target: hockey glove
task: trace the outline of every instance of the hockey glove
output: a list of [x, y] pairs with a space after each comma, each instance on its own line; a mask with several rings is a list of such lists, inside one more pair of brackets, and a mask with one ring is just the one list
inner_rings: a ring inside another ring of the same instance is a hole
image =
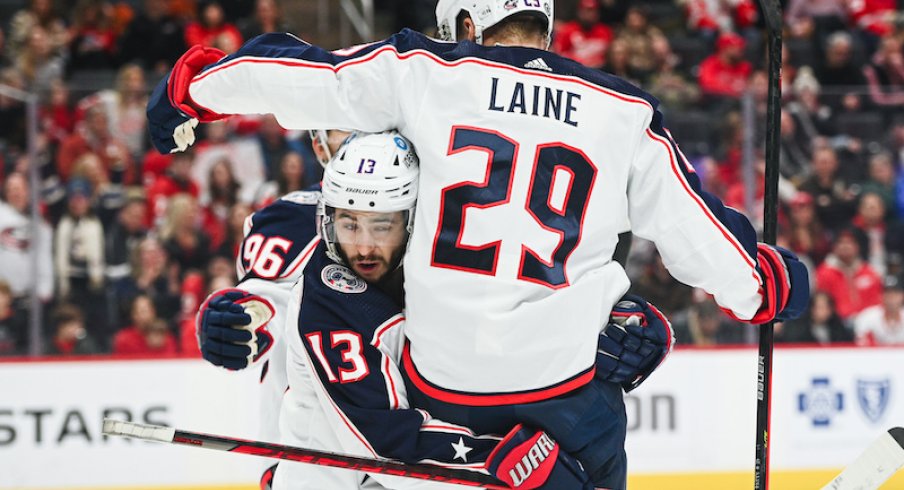
[[625, 392], [629, 392], [638, 386], [665, 360], [675, 343], [675, 337], [669, 321], [657, 308], [637, 295], [626, 295], [614, 306], [608, 323], [599, 336], [596, 369], [596, 377], [605, 381], [621, 384]]
[[538, 489], [557, 490], [593, 490], [593, 486], [578, 461], [560, 449], [559, 445], [545, 432], [531, 429], [519, 424], [509, 432], [495, 448], [487, 459], [487, 468], [490, 473], [513, 489], [526, 490]]
[[190, 82], [205, 66], [217, 62], [225, 56], [223, 52], [215, 48], [195, 46], [190, 49], [177, 61], [169, 75], [156, 86], [148, 102], [147, 113], [149, 130], [153, 144], [158, 151], [165, 154], [185, 150], [195, 142], [194, 129], [199, 121], [208, 122], [226, 117], [200, 108], [193, 104], [188, 92]]
[[762, 286], [764, 299], [761, 308], [749, 322], [753, 324], [763, 324], [772, 321], [784, 321], [798, 318], [806, 309], [809, 299], [809, 279], [806, 267], [795, 254], [781, 247], [758, 243], [758, 265], [763, 278]]
[[265, 354], [273, 344], [273, 338], [266, 328], [274, 313], [272, 306], [263, 298], [238, 289], [224, 289], [211, 294], [200, 307], [196, 319], [196, 328], [202, 357], [211, 363], [232, 370], [244, 369]]

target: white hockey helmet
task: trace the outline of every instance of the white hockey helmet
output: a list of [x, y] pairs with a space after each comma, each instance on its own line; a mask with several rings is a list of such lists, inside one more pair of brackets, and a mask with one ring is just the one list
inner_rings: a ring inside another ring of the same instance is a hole
[[460, 13], [464, 11], [468, 13], [475, 26], [477, 43], [482, 44], [484, 31], [511, 16], [522, 13], [534, 13], [546, 20], [547, 29], [547, 47], [552, 40], [554, 0], [439, 0], [436, 9], [436, 16], [439, 38], [446, 41], [459, 41], [458, 24], [457, 20]]
[[332, 129], [319, 129], [315, 130], [309, 130], [309, 135], [313, 146], [319, 147], [321, 151], [320, 154], [324, 155], [325, 159], [318, 156], [318, 161], [323, 168], [326, 168], [333, 155], [329, 145], [329, 141], [330, 131], [335, 131]]
[[331, 259], [342, 263], [334, 223], [335, 209], [388, 213], [404, 211], [406, 233], [411, 234], [418, 190], [419, 161], [410, 142], [394, 130], [380, 133], [353, 133], [342, 145], [325, 169], [322, 184], [322, 195], [318, 212], [320, 234], [327, 246], [327, 252]]

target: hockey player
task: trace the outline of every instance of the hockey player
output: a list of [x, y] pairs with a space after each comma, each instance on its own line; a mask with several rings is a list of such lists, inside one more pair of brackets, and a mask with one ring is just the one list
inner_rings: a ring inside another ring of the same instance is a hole
[[543, 427], [582, 462], [598, 486], [619, 488], [625, 483], [624, 412], [621, 387], [595, 377], [595, 339], [617, 300], [629, 288], [625, 272], [611, 257], [618, 233], [627, 230], [655, 242], [670, 272], [683, 282], [706, 289], [731, 316], [754, 323], [796, 318], [807, 303], [807, 271], [792, 253], [756, 242], [753, 229], [744, 217], [701, 190], [698, 178], [666, 131], [655, 99], [630, 84], [545, 51], [551, 30], [551, 0], [449, 0], [438, 5], [441, 31], [452, 39], [475, 40], [457, 44], [434, 41], [407, 30], [384, 41], [331, 53], [287, 35], [271, 34], [256, 38], [228, 57], [204, 47], [189, 50], [155, 91], [148, 111], [154, 143], [162, 152], [185, 148], [191, 143], [196, 120], [209, 121], [239, 113], [274, 113], [283, 126], [300, 129], [328, 125], [375, 131], [396, 127], [417, 146], [423, 162], [419, 208], [405, 267], [408, 341], [401, 361], [412, 403], [452, 422], [464, 420], [481, 433], [504, 430], [516, 420], [543, 420]]
[[[282, 405], [281, 424], [283, 442], [311, 448], [338, 450], [373, 457], [388, 457], [408, 462], [427, 461], [448, 466], [491, 471], [514, 485], [516, 481], [526, 488], [593, 488], [579, 466], [543, 433], [517, 426], [504, 438], [474, 435], [469, 429], [433, 419], [427, 412], [409, 408], [397, 363], [404, 343], [400, 265], [413, 221], [417, 191], [418, 161], [408, 142], [395, 132], [353, 137], [326, 168], [319, 216], [321, 241], [316, 241], [313, 251], [302, 263], [303, 274], [293, 289], [284, 336], [287, 346], [289, 387]], [[273, 488], [368, 488], [365, 474], [282, 462], [273, 482]], [[269, 318], [254, 312], [264, 298], [246, 293], [235, 301], [250, 311], [252, 329], [259, 329]], [[518, 473], [514, 463], [538, 444], [544, 456], [532, 472]], [[444, 486], [384, 476], [373, 476], [382, 483], [388, 483], [394, 488]], [[225, 334], [234, 342], [247, 342], [247, 331], [227, 328]], [[515, 481], [509, 476], [509, 469], [515, 469]]]
[[[301, 275], [301, 263], [312, 249], [316, 235], [316, 210], [320, 195], [320, 183], [306, 190], [289, 193], [248, 217], [245, 223], [244, 237], [236, 259], [238, 283], [234, 288], [216, 291], [209, 296], [199, 309], [197, 317], [198, 331], [203, 338], [200, 344], [203, 357], [211, 363], [233, 370], [243, 369], [253, 362], [260, 367], [260, 438], [266, 441], [279, 441], [278, 420], [283, 394], [288, 386], [285, 371], [285, 346], [281, 333], [291, 288]], [[237, 301], [248, 295], [256, 295], [260, 300], [271, 320], [256, 329], [255, 355], [230, 356], [215, 334], [209, 340], [207, 331], [202, 325], [221, 325], [226, 319], [232, 322], [229, 326], [244, 328], [252, 319]], [[325, 165], [350, 133], [339, 130], [311, 130], [312, 146], [318, 161]], [[261, 489], [268, 489], [272, 479], [275, 465], [265, 470], [261, 478]]]

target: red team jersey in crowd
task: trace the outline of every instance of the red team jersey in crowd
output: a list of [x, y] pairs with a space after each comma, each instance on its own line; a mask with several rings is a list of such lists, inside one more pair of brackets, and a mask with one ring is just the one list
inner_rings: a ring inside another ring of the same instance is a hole
[[224, 114], [273, 113], [282, 126], [291, 129], [335, 127], [375, 132], [395, 128], [412, 142], [421, 160], [420, 189], [414, 228], [405, 262], [407, 337], [411, 344], [402, 362], [411, 379], [428, 395], [451, 402], [476, 405], [529, 402], [567, 392], [592, 380], [598, 334], [614, 304], [629, 288], [628, 276], [612, 257], [618, 234], [627, 230], [655, 242], [669, 271], [682, 282], [703, 288], [741, 319], [750, 319], [762, 304], [754, 231], [747, 220], [698, 188], [699, 180], [664, 128], [655, 99], [630, 84], [546, 51], [527, 48], [483, 47], [469, 42], [445, 44], [407, 29], [385, 41], [331, 53], [287, 34], [264, 34], [194, 77], [188, 90], [204, 121]]

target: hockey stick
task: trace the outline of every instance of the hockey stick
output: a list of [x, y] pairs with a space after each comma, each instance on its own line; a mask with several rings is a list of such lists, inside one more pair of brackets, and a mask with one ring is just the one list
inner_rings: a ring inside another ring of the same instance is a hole
[[505, 490], [510, 488], [492, 476], [472, 471], [452, 469], [428, 464], [406, 464], [390, 460], [376, 459], [255, 441], [184, 431], [162, 426], [140, 424], [109, 419], [104, 419], [102, 434], [121, 436], [144, 440], [184, 445], [216, 450], [246, 454], [359, 471], [441, 482], [497, 490]]
[[[768, 76], [769, 82], [767, 99], [765, 188], [764, 199], [764, 242], [775, 245], [777, 234], [778, 177], [781, 105], [782, 14], [779, 0], [760, 0], [768, 31]], [[768, 489], [769, 483], [769, 451], [768, 444], [770, 425], [772, 365], [773, 361], [774, 328], [773, 321], [760, 326], [759, 336], [757, 398], [757, 413], [754, 486], [755, 490]]]
[[853, 462], [844, 469], [841, 473], [821, 490], [868, 490], [877, 489], [904, 465], [904, 428], [896, 427], [891, 429], [876, 440]]

